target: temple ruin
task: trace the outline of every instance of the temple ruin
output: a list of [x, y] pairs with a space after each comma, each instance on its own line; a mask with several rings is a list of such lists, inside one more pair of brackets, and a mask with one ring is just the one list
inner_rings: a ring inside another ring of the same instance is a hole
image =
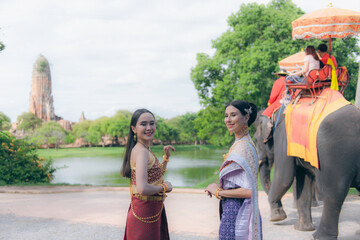
[[51, 81], [51, 74], [48, 60], [44, 56], [40, 55], [36, 61], [33, 68], [32, 77], [32, 84], [30, 96], [30, 104], [29, 111], [35, 114], [39, 118], [45, 121], [58, 120], [62, 119], [55, 115], [52, 92]]

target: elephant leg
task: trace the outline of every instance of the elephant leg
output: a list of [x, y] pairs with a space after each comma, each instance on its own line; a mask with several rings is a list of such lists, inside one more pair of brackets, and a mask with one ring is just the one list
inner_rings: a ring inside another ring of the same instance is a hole
[[345, 198], [340, 202], [330, 201], [324, 200], [324, 208], [322, 214], [321, 221], [319, 227], [315, 233], [313, 235], [314, 239], [327, 240], [336, 240], [338, 235], [338, 225], [339, 217], [342, 205]]
[[295, 177], [292, 185], [293, 195], [293, 208], [297, 208], [297, 198], [296, 183], [296, 179]]
[[[316, 183], [313, 179], [312, 184], [312, 198], [311, 207], [316, 207], [320, 206], [319, 201], [318, 203], [318, 198], [320, 199], [319, 193], [318, 192], [316, 188]], [[297, 208], [297, 200], [296, 183], [296, 178], [295, 178], [292, 186], [293, 194], [293, 200], [294, 198], [293, 204], [293, 208]]]
[[318, 199], [322, 198], [320, 197], [316, 187], [316, 183], [314, 179], [313, 178], [312, 185], [312, 198], [311, 207], [318, 207], [320, 205], [318, 201]]
[[287, 216], [282, 206], [281, 199], [286, 192], [287, 192], [291, 185], [293, 181], [295, 173], [295, 167], [294, 158], [290, 157], [286, 157], [283, 162], [282, 160], [280, 164], [275, 163], [274, 177], [271, 186], [268, 196], [268, 199], [270, 204], [271, 212], [270, 221], [279, 221], [283, 220], [287, 218]]
[[295, 230], [306, 231], [313, 231], [315, 228], [312, 222], [311, 211], [311, 204], [313, 196], [313, 182], [314, 178], [309, 171], [304, 168], [299, 167], [296, 171], [296, 199], [299, 218], [298, 222], [294, 226]]
[[[327, 240], [336, 240], [338, 235], [338, 225], [340, 212], [344, 201], [348, 192], [350, 183], [346, 183], [344, 180], [344, 185], [349, 187], [339, 186], [339, 184], [331, 183], [332, 189], [326, 188], [323, 194], [324, 199], [323, 200], [324, 207], [322, 213], [322, 215], [319, 227], [313, 235], [314, 239]], [[317, 183], [320, 184], [322, 183]]]
[[269, 191], [271, 184], [270, 175], [271, 169], [270, 169], [268, 161], [262, 161], [259, 167], [259, 174], [261, 183], [263, 188], [267, 195], [269, 192]]

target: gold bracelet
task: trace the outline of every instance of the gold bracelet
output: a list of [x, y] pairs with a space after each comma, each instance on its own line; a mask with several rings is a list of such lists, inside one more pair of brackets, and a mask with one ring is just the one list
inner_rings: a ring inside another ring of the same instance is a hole
[[169, 159], [165, 157], [167, 156], [165, 155], [163, 155], [163, 161], [165, 162], [169, 162]]
[[221, 188], [217, 188], [215, 192], [215, 197], [220, 200], [224, 199], [220, 196], [219, 195], [219, 191], [223, 191], [223, 189]]
[[158, 185], [161, 186], [162, 186], [163, 190], [162, 192], [158, 192], [159, 195], [163, 196], [165, 194], [166, 190], [166, 186], [162, 184]]
[[166, 183], [162, 183], [162, 184], [165, 188], [165, 192], [164, 193], [168, 191], [168, 187]]

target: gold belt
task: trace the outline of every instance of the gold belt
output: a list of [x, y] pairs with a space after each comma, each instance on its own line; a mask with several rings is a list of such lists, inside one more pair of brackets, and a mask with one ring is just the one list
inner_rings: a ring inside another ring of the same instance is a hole
[[148, 201], [159, 201], [163, 202], [164, 199], [166, 195], [162, 196], [144, 196], [137, 193], [133, 194], [132, 192], [132, 188], [130, 188], [131, 200], [131, 209], [134, 216], [136, 218], [142, 222], [144, 223], [148, 223], [148, 224], [157, 222], [161, 217], [161, 214], [163, 210], [165, 204], [161, 203], [162, 205], [160, 211], [156, 214], [152, 216], [146, 217], [139, 217], [134, 211], [133, 203], [132, 200], [132, 196], [133, 196], [141, 200]]
[[163, 201], [166, 195], [164, 196], [147, 196], [141, 195], [137, 193], [136, 193], [132, 195], [138, 199], [145, 201]]

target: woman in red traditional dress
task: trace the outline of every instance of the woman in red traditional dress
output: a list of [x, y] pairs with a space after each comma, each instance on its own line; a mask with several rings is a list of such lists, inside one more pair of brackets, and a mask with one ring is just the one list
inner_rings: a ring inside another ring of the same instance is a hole
[[164, 175], [171, 152], [176, 150], [171, 146], [165, 146], [164, 151], [163, 162], [160, 163], [150, 148], [152, 142], [156, 131], [156, 122], [153, 114], [148, 109], [138, 109], [133, 113], [130, 125], [130, 131], [129, 131], [122, 171], [123, 176], [131, 179], [130, 191], [131, 197], [131, 201], [127, 217], [124, 240], [165, 240], [169, 239], [169, 235], [165, 210], [163, 202], [166, 196], [166, 192], [172, 192], [172, 186], [170, 182], [164, 180]]

